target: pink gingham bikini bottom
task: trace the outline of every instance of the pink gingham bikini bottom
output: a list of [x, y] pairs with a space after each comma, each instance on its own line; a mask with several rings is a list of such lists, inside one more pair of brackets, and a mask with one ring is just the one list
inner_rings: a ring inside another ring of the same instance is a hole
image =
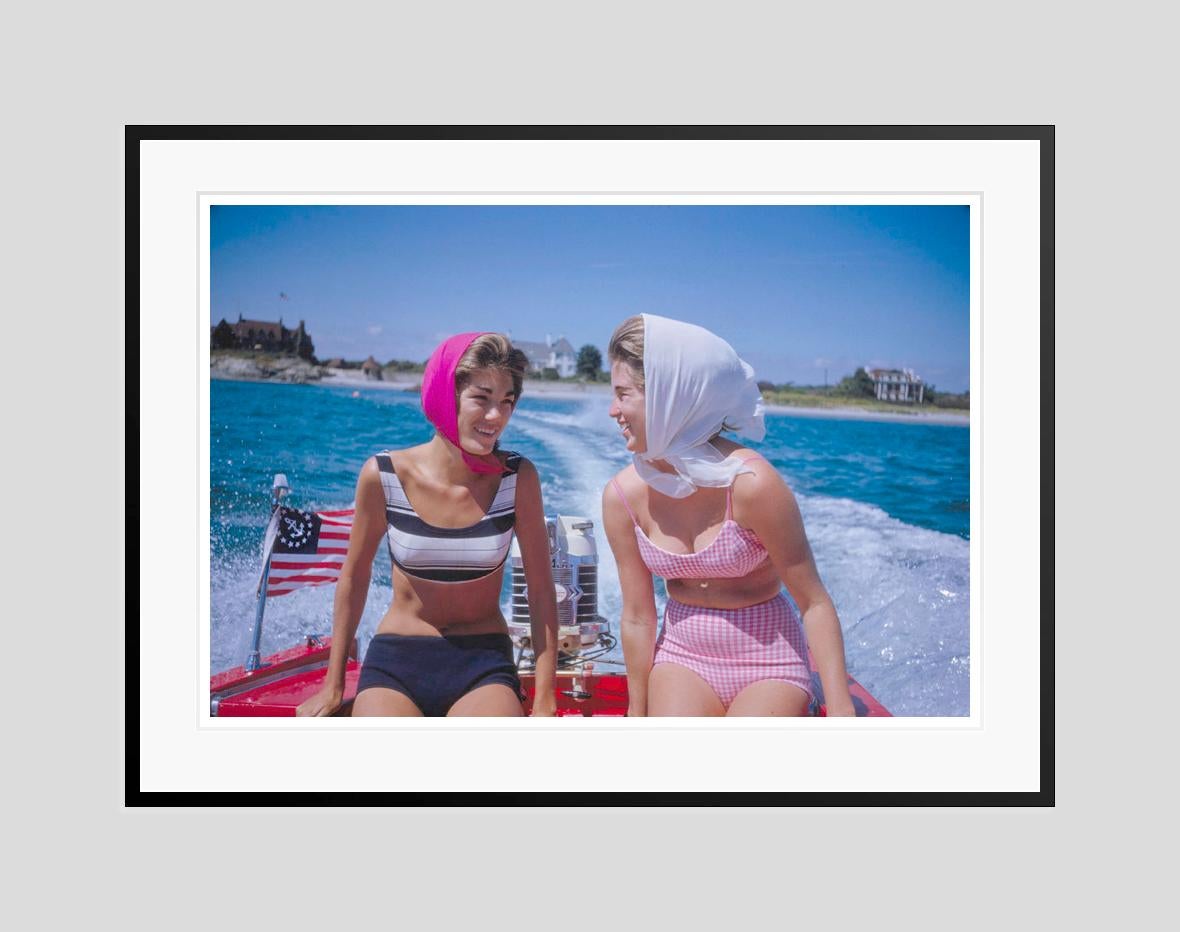
[[687, 605], [671, 598], [667, 600], [663, 628], [657, 642], [653, 664], [674, 663], [692, 670], [707, 682], [727, 709], [741, 690], [753, 683], [764, 680], [784, 681], [798, 687], [814, 699], [805, 636], [798, 614], [782, 592], [765, 602], [736, 609], [707, 608]]

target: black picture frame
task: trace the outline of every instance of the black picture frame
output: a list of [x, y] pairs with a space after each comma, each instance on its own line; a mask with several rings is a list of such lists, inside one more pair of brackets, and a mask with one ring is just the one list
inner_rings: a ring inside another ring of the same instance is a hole
[[[1050, 125], [972, 126], [296, 126], [129, 125], [125, 127], [126, 314], [129, 321], [140, 319], [140, 243], [151, 232], [141, 226], [141, 145], [160, 141], [315, 140], [720, 140], [1026, 140], [1039, 145], [1040, 335], [1039, 407], [1041, 430], [1039, 469], [1040, 508], [1039, 705], [1039, 789], [1034, 791], [860, 792], [580, 792], [581, 804], [624, 806], [1054, 806], [1054, 597], [1053, 593], [1054, 501], [1050, 486], [1054, 470], [1054, 127]], [[140, 578], [144, 542], [138, 536], [142, 510], [139, 467], [144, 425], [139, 422], [142, 392], [137, 351], [127, 354], [126, 415], [129, 423], [126, 485], [130, 524], [126, 561], [126, 806], [157, 806], [526, 806], [555, 804], [558, 792], [278, 792], [146, 791], [141, 786], [141, 711]], [[138, 348], [139, 333], [134, 325], [128, 331], [133, 350]]]

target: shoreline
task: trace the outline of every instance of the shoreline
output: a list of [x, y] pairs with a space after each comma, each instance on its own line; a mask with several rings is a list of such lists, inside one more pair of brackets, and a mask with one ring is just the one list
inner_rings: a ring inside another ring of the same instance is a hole
[[[969, 413], [955, 413], [946, 410], [932, 411], [926, 410], [909, 412], [899, 411], [878, 411], [851, 406], [822, 407], [816, 406], [801, 406], [765, 403], [766, 413], [822, 419], [888, 421], [895, 422], [967, 427], [970, 423]], [[530, 380], [525, 382], [524, 395], [536, 394], [564, 400], [582, 400], [597, 394], [608, 396], [611, 388], [607, 383], [584, 383], [578, 384], [547, 382]]]
[[853, 407], [838, 407], [830, 408], [767, 404], [764, 409], [769, 413], [812, 418], [826, 418], [842, 420], [865, 420], [966, 427], [970, 426], [970, 414], [955, 414], [942, 411], [916, 411], [912, 413], [870, 410]]
[[[958, 414], [945, 411], [919, 411], [909, 412], [877, 411], [850, 406], [828, 407], [812, 407], [766, 403], [765, 408], [766, 413], [817, 419], [859, 420], [967, 427], [971, 424], [969, 413]], [[415, 392], [420, 384], [420, 376], [415, 373], [392, 380], [372, 380], [352, 370], [328, 370], [321, 379], [307, 381], [302, 384], [344, 388]], [[605, 383], [564, 383], [530, 379], [525, 381], [523, 393], [524, 401], [530, 396], [542, 396], [559, 400], [585, 400], [596, 395], [609, 396], [610, 386]], [[211, 378], [232, 381], [267, 382], [283, 384], [297, 384], [282, 379], [272, 378], [234, 378], [222, 373], [211, 373]]]

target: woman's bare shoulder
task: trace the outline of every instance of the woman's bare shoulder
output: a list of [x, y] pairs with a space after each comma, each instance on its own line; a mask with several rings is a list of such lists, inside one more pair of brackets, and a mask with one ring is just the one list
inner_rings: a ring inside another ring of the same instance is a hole
[[382, 485], [381, 468], [378, 460], [381, 454], [374, 454], [364, 462], [359, 472], [357, 484], [359, 489], [374, 487], [379, 489]]
[[632, 507], [642, 501], [646, 495], [647, 486], [643, 479], [639, 476], [633, 464], [629, 464], [617, 473], [605, 485], [603, 491], [604, 500], [619, 499], [621, 493]]
[[379, 453], [367, 459], [361, 468], [356, 485], [355, 498], [359, 514], [366, 509], [372, 509], [375, 515], [377, 509], [384, 511], [385, 503], [385, 492], [378, 460]]
[[742, 461], [744, 469], [735, 477], [734, 484], [735, 497], [751, 499], [763, 494], [785, 490], [789, 492], [789, 488], [784, 478], [774, 466], [766, 458], [756, 451], [741, 447], [731, 455]]
[[500, 458], [505, 468], [508, 468], [511, 460], [511, 469], [519, 476], [527, 480], [539, 483], [539, 473], [535, 465], [527, 458], [518, 454], [500, 454]]
[[384, 459], [386, 463], [385, 469], [390, 469], [399, 480], [411, 475], [419, 469], [419, 457], [423, 446], [398, 449], [385, 449], [369, 457], [362, 466], [360, 473], [360, 481], [366, 481], [380, 483], [380, 475], [383, 467], [380, 461]]
[[[621, 485], [624, 489], [633, 488], [643, 485], [643, 481], [639, 476], [633, 464], [629, 464], [613, 476], [613, 481]], [[608, 482], [608, 486], [612, 483]]]
[[633, 465], [629, 465], [618, 472], [603, 488], [603, 507], [613, 513], [626, 514], [629, 506], [632, 510], [642, 497], [645, 484], [636, 471]]
[[386, 449], [372, 458], [375, 462], [377, 456], [387, 457], [395, 473], [403, 474], [420, 469], [423, 458], [427, 445], [423, 444], [412, 447], [395, 449]]

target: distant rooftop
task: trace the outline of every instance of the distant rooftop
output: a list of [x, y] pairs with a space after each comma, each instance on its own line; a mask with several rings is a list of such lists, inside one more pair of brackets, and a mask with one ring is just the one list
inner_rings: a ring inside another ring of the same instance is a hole
[[888, 369], [884, 368], [866, 368], [867, 374], [875, 381], [879, 380], [904, 381], [917, 383], [923, 381], [912, 369], [906, 368], [900, 369], [892, 368]]

